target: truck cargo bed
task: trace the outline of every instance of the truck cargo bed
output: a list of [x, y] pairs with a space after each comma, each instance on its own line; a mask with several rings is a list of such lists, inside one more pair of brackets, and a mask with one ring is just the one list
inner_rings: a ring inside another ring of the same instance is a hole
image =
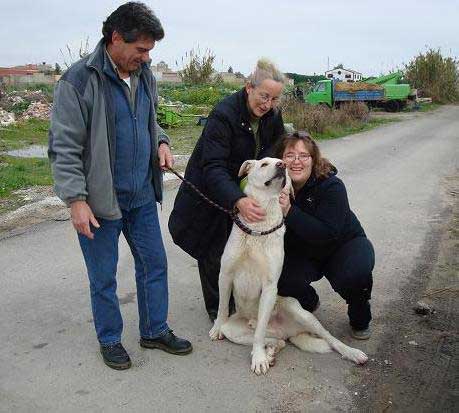
[[335, 89], [334, 98], [335, 102], [346, 101], [378, 101], [384, 99], [384, 90], [359, 90], [354, 92], [346, 91], [336, 91]]

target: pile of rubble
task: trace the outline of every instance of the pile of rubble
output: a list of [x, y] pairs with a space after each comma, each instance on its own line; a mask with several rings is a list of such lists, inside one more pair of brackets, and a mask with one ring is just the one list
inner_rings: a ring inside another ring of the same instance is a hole
[[15, 122], [15, 120], [29, 119], [33, 118], [45, 120], [49, 119], [50, 117], [52, 105], [51, 101], [51, 97], [41, 90], [29, 90], [16, 91], [12, 91], [7, 93], [2, 93], [0, 99], [0, 126], [6, 126]]
[[7, 126], [15, 123], [15, 118], [14, 113], [11, 113], [4, 110], [0, 108], [0, 126]]
[[23, 113], [21, 118], [26, 120], [32, 118], [44, 120], [48, 120], [50, 118], [52, 106], [51, 104], [38, 101], [31, 103], [25, 112]]

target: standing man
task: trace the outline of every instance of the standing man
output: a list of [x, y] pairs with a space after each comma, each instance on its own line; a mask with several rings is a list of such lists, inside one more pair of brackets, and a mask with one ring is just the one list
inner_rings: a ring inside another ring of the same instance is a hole
[[93, 318], [102, 356], [105, 364], [114, 369], [128, 369], [132, 364], [121, 342], [123, 323], [116, 291], [116, 277], [119, 237], [122, 230], [134, 258], [139, 318], [140, 346], [147, 348], [159, 348], [173, 354], [186, 354], [192, 351], [191, 343], [174, 335], [167, 324], [168, 304], [167, 262], [158, 220], [156, 202], [162, 202], [162, 170], [174, 164], [168, 137], [156, 122], [157, 93], [155, 80], [149, 67], [149, 54], [156, 42], [164, 38], [164, 31], [159, 20], [144, 3], [130, 2], [121, 6], [111, 14], [103, 24], [103, 38], [92, 53], [76, 63], [66, 71], [56, 86], [49, 138], [49, 156], [51, 161], [57, 195], [70, 207], [73, 226], [76, 229], [88, 272]]
[[[243, 220], [248, 224], [264, 220], [265, 212], [254, 199], [247, 197], [239, 186], [238, 171], [243, 162], [249, 159], [260, 159], [269, 155], [272, 147], [284, 133], [283, 120], [278, 106], [285, 82], [285, 77], [272, 62], [262, 59], [257, 62], [256, 67], [244, 88], [222, 100], [209, 115], [206, 125], [187, 165], [185, 177], [215, 202], [227, 209], [237, 208]], [[210, 205], [186, 185], [182, 184], [177, 195], [169, 221], [169, 229], [175, 243], [193, 257], [197, 259], [205, 305], [210, 318], [213, 322], [217, 315], [219, 297], [218, 284], [221, 257], [230, 233], [232, 222], [228, 215]]]

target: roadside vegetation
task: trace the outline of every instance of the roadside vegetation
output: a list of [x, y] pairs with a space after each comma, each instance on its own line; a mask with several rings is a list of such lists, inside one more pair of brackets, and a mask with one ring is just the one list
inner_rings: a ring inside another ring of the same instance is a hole
[[[52, 185], [52, 179], [48, 160], [36, 158], [16, 158], [9, 156], [4, 152], [34, 145], [47, 145], [49, 125], [49, 116], [44, 107], [32, 106], [38, 103], [51, 106], [54, 88], [50, 85], [28, 85], [20, 87], [4, 86], [0, 92], [0, 110], [6, 111], [14, 115], [18, 122], [0, 127], [0, 213], [5, 211], [1, 204], [7, 199], [15, 197], [11, 194], [16, 190], [36, 185]], [[215, 56], [213, 52], [206, 50], [202, 56], [199, 50], [190, 50], [181, 61], [182, 65], [181, 69], [183, 84], [159, 83], [160, 104], [166, 111], [173, 112], [173, 122], [163, 120], [163, 126], [170, 137], [174, 154], [186, 155], [191, 153], [203, 129], [199, 119], [207, 116], [217, 102], [241, 88], [243, 84], [232, 84], [224, 83], [222, 78], [213, 76]], [[367, 107], [361, 103], [349, 103], [333, 109], [326, 107], [308, 105], [298, 99], [293, 92], [298, 85], [306, 92], [321, 76], [306, 76], [290, 73], [295, 82], [295, 86], [287, 86], [282, 103], [284, 121], [297, 129], [307, 130], [317, 139], [331, 139], [371, 129], [385, 123], [399, 120], [391, 118], [371, 116]], [[418, 55], [406, 66], [405, 79], [425, 97], [431, 97], [435, 103], [417, 105], [416, 110], [423, 112], [435, 109], [442, 103], [457, 102], [459, 98], [459, 73], [457, 67], [458, 61], [449, 57], [443, 57], [440, 50], [431, 49]], [[236, 71], [236, 78], [244, 76]], [[233, 73], [231, 66], [227, 71]]]
[[339, 108], [330, 108], [325, 105], [314, 106], [306, 104], [294, 98], [285, 98], [283, 104], [283, 115], [285, 123], [291, 123], [295, 129], [306, 130], [316, 139], [330, 139], [368, 130], [386, 123], [396, 121], [393, 119], [387, 119], [370, 117], [370, 113], [368, 108], [365, 104], [358, 102], [352, 102], [341, 105]]
[[459, 62], [456, 58], [442, 56], [440, 49], [428, 49], [425, 53], [421, 53], [417, 56], [409, 63], [405, 66], [405, 78], [413, 87], [417, 89], [421, 96], [431, 97], [433, 102], [438, 103], [448, 103], [459, 102]]
[[189, 105], [212, 107], [222, 99], [240, 89], [243, 86], [221, 83], [198, 84], [159, 84], [159, 93], [161, 97], [169, 101], [175, 102], [177, 101]]

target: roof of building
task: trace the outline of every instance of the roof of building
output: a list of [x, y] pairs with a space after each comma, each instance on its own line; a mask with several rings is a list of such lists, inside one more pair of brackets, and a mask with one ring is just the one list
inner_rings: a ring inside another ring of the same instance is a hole
[[363, 74], [359, 72], [351, 69], [343, 68], [333, 68], [335, 69], [331, 69], [324, 72], [327, 73], [337, 70], [342, 70], [362, 75]]

